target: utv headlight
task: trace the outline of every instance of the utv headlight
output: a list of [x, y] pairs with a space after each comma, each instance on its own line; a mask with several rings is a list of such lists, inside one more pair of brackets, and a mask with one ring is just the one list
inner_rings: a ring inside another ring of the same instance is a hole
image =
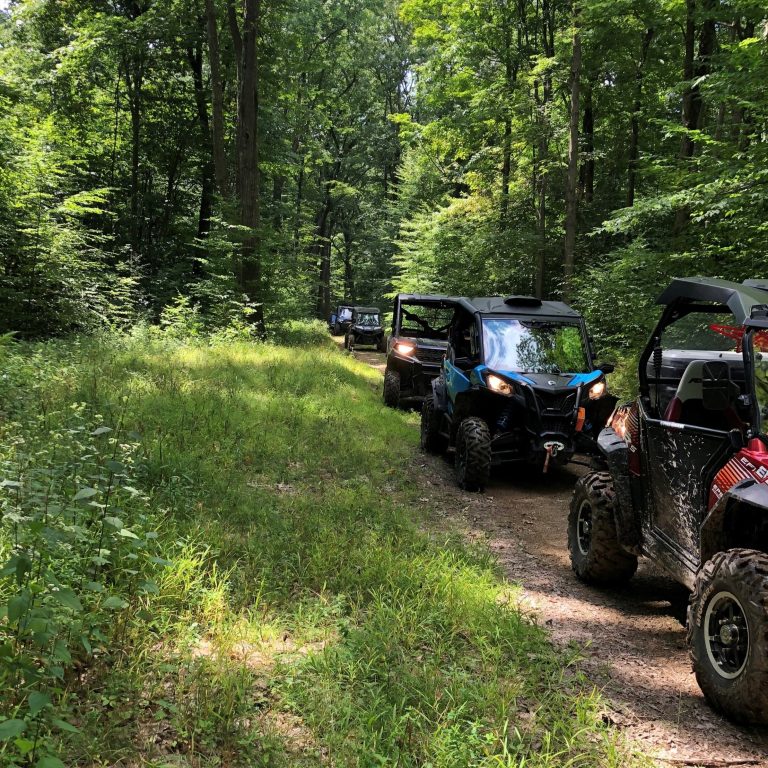
[[400, 354], [407, 356], [412, 354], [415, 350], [415, 345], [405, 342], [397, 342], [395, 345], [395, 351]]
[[490, 373], [486, 378], [486, 382], [489, 388], [494, 391], [504, 395], [514, 395], [514, 387], [509, 383], [500, 377]]
[[592, 400], [598, 399], [604, 395], [606, 391], [606, 382], [601, 380], [592, 385], [589, 390], [589, 399]]

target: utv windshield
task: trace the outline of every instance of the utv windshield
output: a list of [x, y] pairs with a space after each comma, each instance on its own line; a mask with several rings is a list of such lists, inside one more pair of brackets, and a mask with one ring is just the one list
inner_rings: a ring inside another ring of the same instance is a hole
[[550, 320], [520, 320], [513, 318], [484, 318], [483, 323], [483, 339], [486, 365], [491, 369], [524, 373], [547, 373], [551, 374], [584, 372], [590, 370], [588, 356], [580, 326], [575, 323]]
[[338, 318], [339, 322], [347, 321], [351, 320], [352, 316], [352, 309], [347, 307], [343, 307], [339, 309]]
[[358, 317], [357, 324], [361, 326], [368, 327], [376, 327], [380, 325], [380, 319], [379, 315], [371, 313], [361, 313]]

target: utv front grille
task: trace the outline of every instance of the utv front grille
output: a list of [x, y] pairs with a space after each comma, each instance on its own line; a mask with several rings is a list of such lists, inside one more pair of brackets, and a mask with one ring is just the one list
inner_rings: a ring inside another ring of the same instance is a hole
[[438, 348], [425, 348], [419, 347], [417, 350], [417, 356], [421, 364], [438, 366], [442, 364], [443, 359], [445, 355], [445, 350]]
[[576, 393], [572, 392], [559, 393], [555, 392], [547, 392], [537, 391], [537, 396], [542, 414], [571, 414], [576, 404]]
[[541, 425], [542, 432], [567, 435], [573, 430], [573, 419], [569, 417], [546, 415], [542, 414]]

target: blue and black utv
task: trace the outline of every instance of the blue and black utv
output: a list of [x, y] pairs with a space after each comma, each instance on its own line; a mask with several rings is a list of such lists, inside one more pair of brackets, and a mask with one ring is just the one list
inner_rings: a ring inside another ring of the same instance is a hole
[[528, 462], [546, 472], [552, 463], [566, 464], [577, 452], [592, 452], [595, 437], [613, 410], [617, 399], [607, 393], [605, 376], [614, 370], [611, 364], [596, 364], [583, 317], [565, 304], [523, 296], [455, 299], [455, 313], [448, 332], [448, 347], [440, 376], [433, 381], [432, 392], [426, 397], [422, 408], [421, 441], [423, 449], [437, 454], [455, 448], [455, 475], [461, 488], [480, 491], [487, 483], [492, 466], [513, 462]]

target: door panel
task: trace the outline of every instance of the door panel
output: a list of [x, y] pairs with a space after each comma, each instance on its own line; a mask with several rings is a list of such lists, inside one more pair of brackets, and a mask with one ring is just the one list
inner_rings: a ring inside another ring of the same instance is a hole
[[727, 455], [733, 451], [728, 433], [709, 430], [669, 422], [646, 419], [644, 425], [646, 476], [649, 480], [647, 533], [673, 549], [689, 569], [697, 570], [700, 556], [699, 530], [706, 512], [706, 500], [715, 468], [722, 465]]
[[446, 377], [446, 383], [450, 401], [453, 402], [458, 394], [470, 388], [470, 382], [466, 375], [449, 361], [445, 360], [444, 366]]

